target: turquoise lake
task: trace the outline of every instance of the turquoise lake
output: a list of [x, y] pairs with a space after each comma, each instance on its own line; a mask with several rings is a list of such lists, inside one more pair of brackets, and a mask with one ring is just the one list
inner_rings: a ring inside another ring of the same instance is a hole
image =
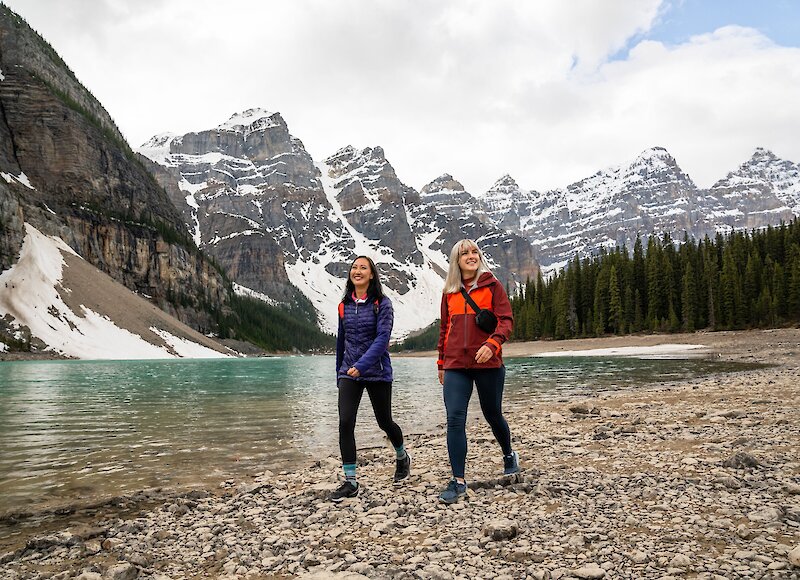
[[[336, 394], [332, 356], [251, 358], [247, 359], [154, 361], [61, 361], [0, 363], [0, 513], [66, 503], [157, 486], [213, 485], [222, 480], [270, 469], [289, 469], [338, 452]], [[745, 369], [745, 365], [700, 358], [677, 359], [587, 358], [523, 358], [507, 360], [506, 409], [529, 404], [537, 398], [584, 394]], [[407, 433], [430, 431], [442, 427], [445, 417], [434, 361], [429, 358], [395, 357], [394, 410], [396, 420]], [[360, 411], [356, 437], [359, 446], [381, 444], [382, 438], [365, 395]], [[480, 413], [475, 395], [470, 416]]]

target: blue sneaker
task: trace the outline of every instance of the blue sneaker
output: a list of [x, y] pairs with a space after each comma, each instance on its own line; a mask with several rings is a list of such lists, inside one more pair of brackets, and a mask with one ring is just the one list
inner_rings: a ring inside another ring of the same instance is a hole
[[467, 487], [466, 483], [459, 483], [456, 479], [451, 479], [446, 489], [439, 494], [439, 500], [444, 503], [449, 504], [455, 503], [462, 497], [466, 496]]
[[516, 451], [512, 451], [510, 455], [503, 456], [504, 466], [504, 475], [510, 475], [518, 473], [520, 471], [519, 464], [518, 455]]

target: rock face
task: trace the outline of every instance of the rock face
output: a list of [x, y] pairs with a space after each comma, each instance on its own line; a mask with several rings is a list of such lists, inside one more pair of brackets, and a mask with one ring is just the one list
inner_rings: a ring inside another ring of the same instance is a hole
[[522, 190], [509, 176], [503, 177], [480, 199], [486, 212], [495, 224], [529, 238], [535, 249], [537, 258], [543, 266], [559, 266], [578, 253], [585, 255], [596, 252], [602, 247], [626, 246], [632, 248], [637, 235], [645, 236], [667, 232], [678, 240], [683, 231], [698, 239], [734, 229], [757, 228], [790, 220], [800, 213], [800, 171], [796, 164], [779, 159], [770, 152], [758, 149], [751, 160], [707, 190], [702, 190], [682, 171], [673, 157], [664, 148], [656, 147], [647, 150], [630, 163], [599, 172], [567, 187], [542, 193]]
[[474, 196], [465, 191], [463, 185], [448, 174], [444, 174], [422, 188], [419, 205], [412, 209], [411, 215], [418, 230], [424, 247], [429, 251], [439, 251], [447, 257], [454, 243], [464, 238], [476, 240], [490, 261], [493, 271], [500, 280], [513, 286], [514, 282], [524, 282], [528, 277], [535, 279], [538, 272], [538, 267], [531, 244], [524, 238], [498, 224], [493, 223], [482, 206]]
[[800, 165], [778, 158], [774, 153], [758, 147], [750, 159], [733, 172], [713, 185], [709, 192], [711, 198], [718, 201], [721, 212], [717, 217], [717, 222], [735, 229], [762, 227], [767, 224], [776, 225], [780, 220], [789, 221], [796, 215], [800, 215]]
[[423, 260], [408, 218], [409, 208], [419, 203], [419, 195], [414, 189], [403, 184], [386, 158], [382, 147], [366, 148], [359, 151], [348, 145], [325, 160], [328, 176], [333, 179], [336, 190], [336, 198], [348, 223], [368, 239], [376, 241], [392, 249], [401, 262], [418, 265], [422, 264]]
[[318, 250], [332, 235], [338, 237], [339, 224], [330, 219], [330, 208], [319, 180], [319, 173], [301, 141], [291, 136], [281, 114], [253, 109], [232, 116], [228, 121], [213, 129], [181, 136], [161, 135], [149, 140], [139, 151], [147, 158], [145, 162], [180, 210], [197, 244], [211, 254], [237, 283], [267, 295], [278, 301], [290, 301], [295, 295], [286, 273], [286, 262], [292, 263]]
[[441, 292], [450, 246], [463, 237], [477, 238], [487, 252], [500, 279], [513, 284], [538, 271], [529, 241], [501, 230], [482, 215], [476, 201], [450, 176], [440, 178], [419, 192], [403, 183], [379, 146], [359, 149], [347, 145], [316, 166], [300, 140], [292, 136], [280, 114], [257, 109], [236, 114], [215, 129], [179, 136], [158, 134], [139, 149], [144, 161], [178, 206], [197, 244], [213, 255], [236, 283], [277, 301], [290, 301], [298, 289], [315, 305], [324, 329], [336, 331], [336, 305], [341, 297], [350, 263], [356, 255], [369, 255], [379, 268], [384, 288], [395, 306], [395, 339], [429, 324], [438, 317]]
[[13, 12], [0, 5], [0, 175], [0, 216], [0, 266], [7, 269], [17, 258], [26, 221], [46, 233], [59, 236], [89, 262], [194, 327], [205, 330], [214, 327], [210, 311], [221, 308], [228, 294], [222, 277], [191, 242], [179, 213], [163, 190], [137, 160], [105, 110], [81, 84], [52, 48]]

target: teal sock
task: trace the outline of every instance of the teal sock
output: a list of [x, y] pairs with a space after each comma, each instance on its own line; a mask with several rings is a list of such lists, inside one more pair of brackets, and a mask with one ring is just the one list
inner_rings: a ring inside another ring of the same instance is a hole
[[404, 445], [402, 445], [398, 447], [395, 447], [396, 455], [397, 460], [401, 460], [405, 458], [407, 454], [406, 449], [405, 451]]
[[356, 482], [356, 466], [355, 462], [350, 464], [343, 464], [343, 468], [345, 475], [346, 480], [351, 482], [355, 484]]

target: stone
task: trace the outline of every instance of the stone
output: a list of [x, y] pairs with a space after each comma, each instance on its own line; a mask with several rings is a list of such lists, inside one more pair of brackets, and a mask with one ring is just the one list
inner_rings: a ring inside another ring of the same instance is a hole
[[795, 567], [800, 567], [800, 544], [791, 550], [788, 554], [788, 559], [791, 565]]
[[139, 573], [137, 569], [129, 563], [122, 563], [111, 567], [106, 573], [105, 576], [105, 580], [131, 580], [136, 579]]
[[783, 518], [784, 513], [781, 509], [772, 507], [765, 507], [748, 513], [747, 518], [752, 522], [756, 522], [765, 523], [779, 521]]
[[518, 525], [513, 520], [502, 519], [504, 520], [495, 520], [490, 522], [484, 526], [483, 531], [484, 536], [487, 536], [496, 541], [500, 541], [512, 539], [517, 536], [518, 530]]
[[691, 563], [691, 559], [687, 555], [678, 553], [669, 562], [670, 566], [674, 568], [681, 568], [681, 569], [689, 567]]
[[744, 452], [738, 452], [722, 462], [723, 467], [727, 467], [737, 469], [753, 469], [761, 466], [760, 462], [756, 458], [749, 454]]
[[581, 567], [572, 571], [572, 574], [577, 577], [583, 579], [598, 579], [602, 578], [606, 575], [606, 571], [601, 567], [593, 563]]

